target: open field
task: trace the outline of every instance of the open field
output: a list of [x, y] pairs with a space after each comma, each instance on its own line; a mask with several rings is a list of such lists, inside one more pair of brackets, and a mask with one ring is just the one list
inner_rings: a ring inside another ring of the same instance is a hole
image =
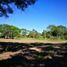
[[0, 42], [12, 42], [25, 43], [67, 43], [67, 40], [40, 40], [28, 38], [24, 39], [26, 38], [18, 39], [2, 39], [1, 37]]

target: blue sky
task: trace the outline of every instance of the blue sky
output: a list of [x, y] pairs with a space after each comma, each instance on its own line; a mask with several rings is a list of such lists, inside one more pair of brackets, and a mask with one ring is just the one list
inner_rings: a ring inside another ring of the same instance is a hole
[[16, 7], [12, 5], [14, 11], [15, 12], [8, 17], [10, 18], [0, 17], [0, 24], [7, 24], [14, 25], [20, 28], [25, 28], [29, 30], [35, 29], [40, 32], [42, 32], [43, 28], [44, 29], [49, 25], [63, 25], [67, 27], [67, 0], [38, 0], [35, 4], [35, 5], [30, 6], [26, 9], [24, 10], [26, 11], [17, 10], [17, 8]]

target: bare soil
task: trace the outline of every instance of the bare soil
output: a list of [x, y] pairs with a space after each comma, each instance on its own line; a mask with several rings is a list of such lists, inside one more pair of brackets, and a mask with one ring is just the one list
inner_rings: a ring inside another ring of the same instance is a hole
[[42, 40], [30, 39], [2, 39], [1, 37], [0, 42], [13, 42], [17, 43], [15, 42], [20, 43], [67, 43], [67, 41], [62, 41], [56, 40], [57, 41], [53, 40], [49, 41], [51, 40]]
[[67, 67], [67, 43], [64, 41], [52, 41], [42, 40], [28, 39], [20, 39], [22, 40], [18, 39], [0, 39], [0, 67], [59, 67], [59, 66], [63, 67]]

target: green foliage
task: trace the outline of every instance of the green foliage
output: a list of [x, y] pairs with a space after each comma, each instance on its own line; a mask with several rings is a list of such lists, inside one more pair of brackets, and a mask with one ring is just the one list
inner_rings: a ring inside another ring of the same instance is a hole
[[39, 33], [34, 29], [31, 31], [30, 31], [28, 36], [32, 38], [39, 38], [40, 37], [40, 33]]
[[44, 29], [42, 33], [43, 38], [46, 38], [46, 31]]
[[[56, 39], [57, 38], [62, 39], [66, 39], [67, 33], [67, 28], [61, 25], [57, 26], [53, 25], [50, 25], [46, 28], [48, 29], [47, 34], [48, 35], [50, 35], [50, 38], [55, 38]], [[49, 33], [48, 34], [48, 32], [49, 32]]]
[[29, 30], [23, 29], [21, 29], [21, 33], [22, 37], [27, 37], [27, 36], [29, 32]]
[[0, 27], [0, 33], [2, 34], [1, 37], [8, 38], [13, 38], [17, 36], [18, 34], [19, 36], [20, 30], [20, 29], [14, 26], [9, 25], [5, 24], [1, 24]]
[[[26, 8], [30, 5], [34, 4], [36, 1], [37, 0], [0, 0], [0, 16], [9, 16], [7, 15], [13, 13], [13, 7], [9, 6], [13, 4], [14, 4], [14, 7], [15, 5], [18, 9], [25, 10], [25, 8]], [[5, 6], [6, 6], [6, 7], [5, 8]]]
[[17, 27], [11, 25], [5, 24], [0, 24], [0, 37], [5, 38], [33, 38], [41, 40], [41, 39], [45, 39], [58, 40], [62, 40], [60, 39], [65, 40], [67, 40], [67, 28], [61, 25], [57, 26], [53, 25], [49, 25], [45, 31], [44, 29], [42, 33], [40, 33], [34, 29], [31, 31], [28, 30], [23, 28], [21, 29], [20, 29]]

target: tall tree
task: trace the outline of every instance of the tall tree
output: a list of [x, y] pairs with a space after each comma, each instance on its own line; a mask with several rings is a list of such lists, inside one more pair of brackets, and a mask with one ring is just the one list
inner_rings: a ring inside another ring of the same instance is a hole
[[12, 10], [13, 6], [11, 9], [10, 4], [14, 4], [18, 9], [22, 9], [23, 10], [29, 6], [30, 5], [34, 4], [36, 1], [37, 0], [0, 0], [0, 16], [4, 16], [2, 15], [8, 16], [8, 13], [13, 13], [13, 8]]
[[47, 27], [49, 32], [51, 32], [49, 34], [54, 37], [59, 38], [65, 39], [66, 36], [67, 38], [67, 28], [65, 26], [61, 25], [57, 26], [53, 25], [50, 25]]
[[47, 28], [50, 32], [51, 36], [57, 37], [59, 32], [59, 30], [57, 26], [53, 25], [49, 25]]
[[19, 35], [20, 33], [20, 29], [17, 27], [11, 25], [5, 24], [1, 24], [0, 27], [0, 33], [3, 35], [0, 35], [6, 38], [13, 38]]
[[67, 35], [66, 32], [67, 34], [67, 28], [65, 26], [59, 25], [60, 26], [56, 26], [58, 27], [59, 35], [58, 34], [59, 37], [64, 39]]

